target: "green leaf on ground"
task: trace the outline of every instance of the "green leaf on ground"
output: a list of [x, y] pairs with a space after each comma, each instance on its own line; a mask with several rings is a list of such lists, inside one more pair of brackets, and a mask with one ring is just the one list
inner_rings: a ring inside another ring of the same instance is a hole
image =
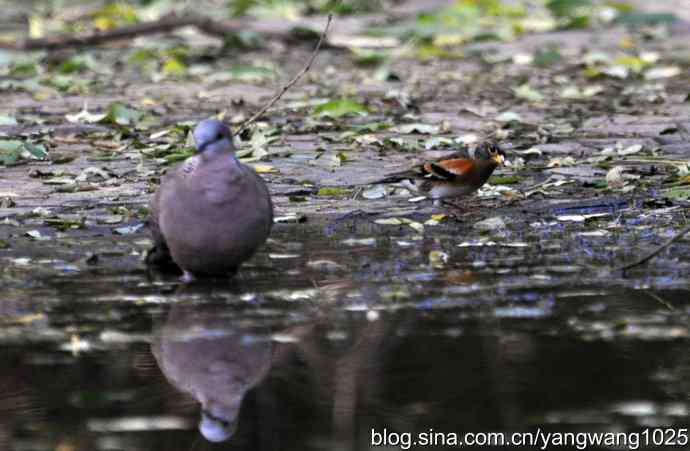
[[437, 125], [426, 124], [420, 123], [412, 123], [410, 124], [404, 124], [393, 128], [392, 131], [402, 134], [425, 134], [432, 135], [437, 134], [441, 131], [441, 127]]
[[114, 228], [112, 232], [118, 235], [128, 235], [136, 233], [144, 227], [146, 225], [143, 223], [138, 223], [136, 224], [128, 225], [120, 227]]
[[92, 55], [88, 54], [82, 54], [73, 56], [64, 62], [59, 66], [58, 71], [61, 74], [69, 74], [77, 72], [86, 71], [94, 71], [98, 68], [98, 64]]
[[561, 54], [557, 48], [553, 47], [545, 49], [537, 50], [534, 55], [533, 64], [537, 66], [548, 66], [560, 62], [563, 58]]
[[36, 144], [25, 142], [23, 147], [26, 152], [30, 155], [30, 158], [35, 159], [42, 160], [44, 159], [49, 155], [44, 145], [40, 144]]
[[333, 187], [321, 187], [316, 195], [321, 196], [338, 196], [346, 194], [347, 194], [351, 191], [347, 188]]
[[107, 117], [107, 114], [103, 114], [93, 113], [89, 112], [86, 106], [78, 113], [74, 114], [69, 114], [65, 115], [68, 122], [77, 123], [95, 123], [99, 122], [103, 120]]
[[645, 25], [655, 25], [672, 23], [677, 21], [678, 17], [672, 13], [655, 13], [633, 12], [628, 12], [617, 17], [613, 22], [617, 24], [638, 26]]
[[163, 74], [176, 76], [180, 76], [186, 74], [188, 70], [187, 66], [178, 58], [174, 57], [171, 57], [164, 62], [161, 70]]
[[16, 164], [22, 160], [44, 160], [49, 155], [44, 145], [25, 142], [17, 140], [0, 140], [0, 163], [7, 166]]
[[337, 99], [326, 102], [315, 107], [313, 114], [318, 117], [323, 117], [325, 116], [333, 118], [337, 118], [348, 115], [364, 115], [368, 113], [368, 110], [366, 106], [356, 101], [345, 98]]
[[591, 0], [548, 0], [547, 6], [554, 16], [569, 18], [580, 16], [593, 5], [592, 4]]
[[538, 91], [532, 88], [528, 84], [525, 84], [513, 89], [515, 96], [529, 101], [536, 102], [543, 100], [544, 96]]
[[276, 74], [275, 70], [269, 67], [245, 64], [240, 64], [232, 67], [229, 72], [233, 79], [248, 82], [257, 82], [275, 78]]
[[193, 155], [194, 155], [195, 151], [193, 148], [185, 148], [169, 154], [164, 157], [167, 164], [169, 164], [184, 160], [188, 158]]
[[16, 163], [20, 159], [21, 153], [21, 148], [23, 145], [23, 141], [13, 140], [0, 140], [0, 161], [4, 165], [11, 165]]
[[522, 178], [518, 176], [512, 175], [499, 176], [499, 175], [490, 176], [489, 183], [493, 185], [506, 185], [515, 184], [520, 182]]
[[353, 60], [356, 65], [366, 67], [376, 66], [382, 64], [388, 59], [389, 55], [387, 52], [378, 51], [367, 49], [352, 48]]
[[114, 102], [108, 106], [108, 112], [101, 122], [110, 123], [120, 125], [133, 125], [141, 119], [144, 113], [129, 107], [121, 102]]

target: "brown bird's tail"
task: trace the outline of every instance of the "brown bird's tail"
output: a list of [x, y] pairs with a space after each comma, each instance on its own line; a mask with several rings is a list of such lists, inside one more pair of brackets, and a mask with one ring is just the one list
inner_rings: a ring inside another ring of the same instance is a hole
[[408, 180], [415, 177], [416, 173], [410, 170], [401, 172], [390, 174], [380, 179], [366, 183], [374, 185], [378, 184], [388, 184], [401, 182], [405, 180]]

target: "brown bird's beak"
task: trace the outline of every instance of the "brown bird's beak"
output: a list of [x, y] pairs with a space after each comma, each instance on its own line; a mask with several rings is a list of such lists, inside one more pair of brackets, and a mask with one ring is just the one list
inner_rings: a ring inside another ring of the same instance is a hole
[[503, 163], [505, 159], [503, 155], [499, 153], [495, 153], [497, 154], [491, 156], [491, 160], [495, 162], [498, 165], [504, 164]]

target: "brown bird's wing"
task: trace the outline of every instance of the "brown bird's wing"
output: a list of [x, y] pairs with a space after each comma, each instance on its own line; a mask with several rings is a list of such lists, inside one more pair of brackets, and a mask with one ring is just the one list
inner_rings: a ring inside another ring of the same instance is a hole
[[458, 177], [462, 177], [471, 171], [475, 164], [472, 160], [464, 159], [449, 159], [431, 163], [427, 163], [422, 166], [425, 178], [433, 179], [443, 181], [453, 181]]
[[467, 173], [472, 170], [476, 163], [472, 160], [466, 159], [449, 159], [438, 162], [436, 165], [441, 167], [457, 176], [461, 176]]
[[438, 162], [433, 162], [420, 164], [410, 169], [400, 172], [388, 174], [384, 178], [370, 183], [375, 184], [396, 183], [404, 180], [421, 179], [443, 181], [450, 181], [465, 174], [471, 167], [474, 161], [463, 158], [465, 154], [461, 152], [456, 152], [447, 156], [445, 159]]

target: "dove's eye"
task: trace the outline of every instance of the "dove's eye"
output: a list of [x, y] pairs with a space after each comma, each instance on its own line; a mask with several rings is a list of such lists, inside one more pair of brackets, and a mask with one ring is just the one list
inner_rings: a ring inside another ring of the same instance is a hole
[[224, 137], [222, 133], [218, 133], [217, 137], [216, 135], [216, 140], [222, 140]]

